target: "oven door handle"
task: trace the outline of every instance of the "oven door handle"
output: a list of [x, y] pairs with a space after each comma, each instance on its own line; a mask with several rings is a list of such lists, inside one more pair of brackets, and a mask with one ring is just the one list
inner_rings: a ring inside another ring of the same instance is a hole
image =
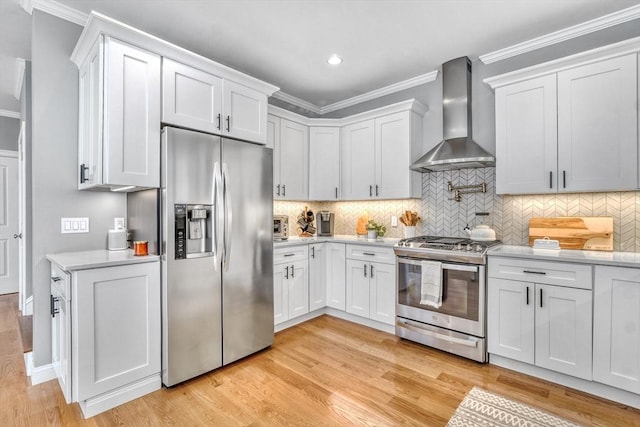
[[[442, 263], [442, 269], [454, 270], [459, 271], [478, 272], [479, 267], [476, 265], [451, 264], [446, 263]], [[422, 261], [420, 260], [398, 257], [398, 263], [403, 264], [408, 264], [412, 265], [421, 266]]]
[[397, 326], [402, 327], [414, 332], [433, 337], [434, 338], [458, 344], [464, 345], [470, 347], [478, 347], [478, 339], [473, 337], [469, 337], [465, 339], [454, 337], [447, 335], [438, 333], [424, 328], [408, 321], [397, 320]]

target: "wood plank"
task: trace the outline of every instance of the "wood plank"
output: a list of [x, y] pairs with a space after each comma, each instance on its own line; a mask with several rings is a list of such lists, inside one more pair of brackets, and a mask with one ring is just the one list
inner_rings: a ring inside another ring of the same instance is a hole
[[547, 237], [553, 240], [558, 240], [561, 248], [566, 249], [577, 249], [600, 250], [613, 251], [613, 217], [567, 217], [537, 218], [533, 217], [529, 222], [529, 245], [533, 247], [535, 239], [540, 239]]
[[[56, 380], [31, 387], [24, 373], [16, 319], [12, 322], [14, 329], [0, 335], [0, 348], [12, 349], [10, 354], [0, 357], [0, 425], [149, 426], [222, 425], [227, 426], [320, 425], [415, 425], [441, 426], [445, 424], [467, 392], [475, 385], [588, 426], [640, 426], [640, 410], [631, 408], [542, 380], [495, 366], [477, 363], [350, 322], [328, 316], [322, 316], [276, 334], [272, 348], [172, 388], [165, 388], [86, 420], [82, 419], [78, 404], [66, 405]], [[17, 314], [17, 298], [0, 296], [0, 306]]]

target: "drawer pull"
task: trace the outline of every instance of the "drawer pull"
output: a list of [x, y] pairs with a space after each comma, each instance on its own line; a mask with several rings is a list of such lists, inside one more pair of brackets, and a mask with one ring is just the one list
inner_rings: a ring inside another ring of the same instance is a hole
[[546, 275], [546, 272], [535, 271], [527, 270], [523, 270], [524, 273], [536, 274], [541, 275]]
[[375, 256], [376, 255], [375, 253], [363, 252], [363, 255], [371, 256]]
[[283, 255], [285, 256], [283, 257], [288, 257], [293, 256], [296, 254], [294, 253], [288, 253]]

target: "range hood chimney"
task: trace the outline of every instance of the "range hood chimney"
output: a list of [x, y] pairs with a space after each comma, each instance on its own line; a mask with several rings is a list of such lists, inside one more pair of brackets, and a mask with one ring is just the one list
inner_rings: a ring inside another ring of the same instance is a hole
[[472, 139], [471, 88], [471, 61], [465, 56], [447, 62], [442, 65], [443, 99], [443, 140], [411, 165], [410, 169], [419, 172], [437, 171], [495, 166], [495, 157], [487, 152]]

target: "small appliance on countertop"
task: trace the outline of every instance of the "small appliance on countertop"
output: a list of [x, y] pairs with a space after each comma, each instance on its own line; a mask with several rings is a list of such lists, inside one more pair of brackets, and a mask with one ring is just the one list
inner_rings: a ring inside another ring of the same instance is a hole
[[287, 240], [289, 236], [289, 232], [288, 215], [273, 215], [273, 240], [276, 241]]
[[108, 251], [119, 251], [127, 249], [127, 231], [124, 227], [124, 218], [114, 218], [114, 229], [108, 230]]
[[334, 217], [335, 219], [334, 213], [327, 211], [319, 211], [316, 217], [318, 223], [317, 234], [319, 236], [334, 236]]

